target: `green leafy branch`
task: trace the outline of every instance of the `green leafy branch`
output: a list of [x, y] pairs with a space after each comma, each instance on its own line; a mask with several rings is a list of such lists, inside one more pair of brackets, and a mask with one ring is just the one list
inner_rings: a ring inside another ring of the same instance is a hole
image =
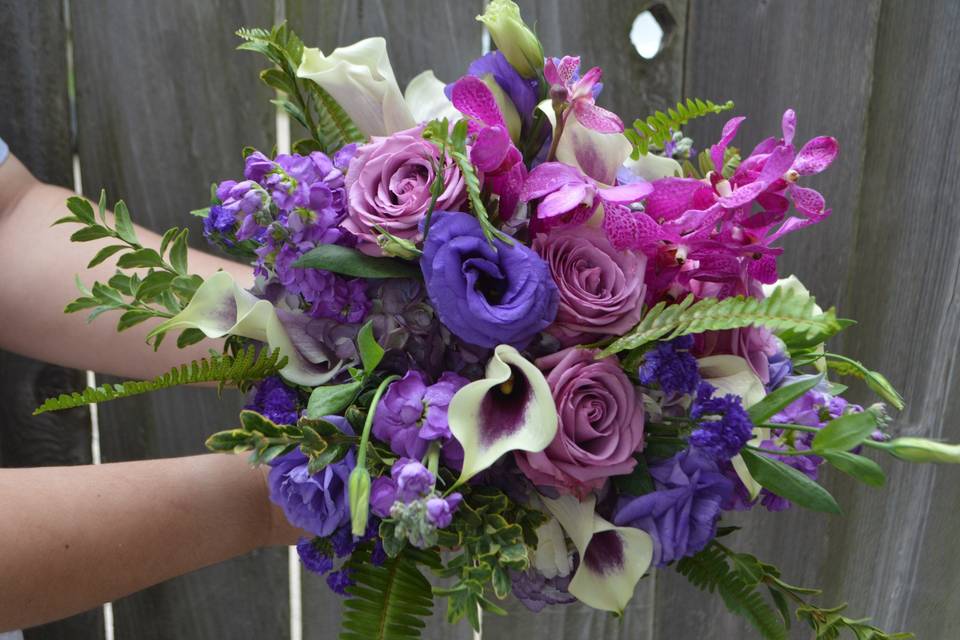
[[769, 298], [761, 299], [752, 297], [736, 296], [723, 299], [707, 298], [695, 302], [692, 294], [676, 304], [659, 303], [649, 310], [635, 327], [603, 349], [596, 357], [601, 358], [627, 350], [637, 349], [654, 340], [670, 340], [684, 335], [713, 330], [731, 329], [754, 325], [765, 326], [779, 335], [790, 348], [820, 343], [849, 325], [850, 321], [837, 319], [833, 308], [823, 312], [817, 312], [814, 298], [777, 288]]
[[[58, 219], [53, 225], [72, 223], [83, 226], [70, 236], [73, 242], [86, 242], [110, 239], [117, 241], [100, 249], [87, 265], [91, 269], [117, 254], [121, 254], [116, 260], [118, 272], [105, 283], [95, 282], [91, 288], [84, 286], [78, 277], [77, 285], [82, 295], [66, 306], [65, 313], [89, 310], [88, 322], [108, 311], [122, 311], [117, 327], [120, 332], [152, 318], [171, 318], [185, 307], [203, 281], [201, 277], [188, 272], [188, 229], [171, 228], [163, 235], [159, 251], [140, 245], [126, 204], [121, 200], [116, 203], [112, 226], [106, 212], [106, 192], [101, 191], [98, 207], [99, 223], [90, 201], [78, 196], [69, 197], [66, 204], [72, 215]], [[178, 346], [186, 346], [202, 339], [202, 333], [187, 329], [178, 340]], [[126, 274], [124, 270], [148, 269], [143, 276], [135, 271]], [[155, 338], [153, 344], [157, 349], [163, 337], [162, 333]]]
[[349, 143], [361, 141], [364, 137], [340, 105], [321, 87], [315, 82], [299, 78], [297, 72], [302, 60], [304, 49], [303, 41], [283, 22], [269, 31], [258, 28], [237, 30], [236, 35], [245, 41], [237, 49], [259, 52], [276, 66], [262, 71], [260, 77], [264, 84], [286, 95], [271, 101], [286, 112], [306, 129], [311, 138], [293, 143], [293, 150], [298, 153], [321, 151], [331, 154]]
[[[821, 594], [819, 590], [791, 585], [782, 580], [779, 570], [749, 554], [735, 552], [714, 539], [707, 547], [695, 555], [684, 558], [676, 564], [677, 571], [683, 575], [695, 586], [704, 591], [719, 593], [727, 608], [733, 613], [744, 617], [768, 640], [786, 640], [792, 624], [789, 604], [794, 603], [796, 619], [806, 622], [814, 631], [816, 640], [834, 640], [844, 629], [848, 630], [859, 640], [907, 640], [915, 636], [908, 633], [889, 634], [871, 625], [864, 619], [851, 619], [841, 615], [847, 605], [824, 609], [808, 602], [807, 598]], [[765, 590], [774, 606], [762, 595]]]
[[148, 381], [131, 381], [88, 388], [81, 392], [65, 394], [47, 400], [34, 411], [34, 415], [50, 411], [67, 409], [131, 396], [180, 385], [216, 382], [222, 386], [229, 385], [243, 386], [278, 372], [286, 363], [286, 357], [280, 357], [278, 350], [267, 352], [252, 345], [236, 355], [216, 355], [176, 367], [161, 376]]
[[734, 108], [733, 100], [719, 105], [709, 100], [705, 101], [697, 98], [692, 98], [684, 102], [679, 102], [675, 108], [669, 108], [666, 112], [658, 111], [644, 119], [638, 119], [633, 123], [633, 127], [628, 129], [624, 133], [634, 147], [631, 156], [634, 160], [639, 159], [640, 155], [646, 155], [651, 146], [662, 146], [671, 139], [674, 133], [691, 120], [711, 114], [717, 114]]

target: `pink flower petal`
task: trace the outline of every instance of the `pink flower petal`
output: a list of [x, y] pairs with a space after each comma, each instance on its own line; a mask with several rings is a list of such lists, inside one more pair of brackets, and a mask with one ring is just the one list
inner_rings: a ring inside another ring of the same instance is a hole
[[510, 137], [505, 127], [494, 125], [481, 130], [470, 150], [470, 161], [482, 171], [487, 172], [495, 171], [504, 161], [512, 145]]
[[787, 109], [783, 115], [782, 120], [782, 128], [784, 144], [791, 145], [795, 134], [796, 126], [796, 112], [792, 109]]
[[815, 190], [794, 185], [789, 191], [796, 209], [812, 220], [818, 221], [825, 217], [825, 201], [823, 196]]
[[820, 173], [828, 167], [838, 155], [839, 147], [836, 139], [826, 136], [819, 136], [808, 141], [797, 155], [792, 168], [801, 175], [811, 175]]
[[702, 182], [691, 178], [663, 178], [652, 183], [653, 190], [646, 199], [644, 211], [655, 220], [672, 220], [689, 209], [696, 193], [701, 190], [708, 189]]
[[720, 198], [718, 202], [723, 207], [729, 209], [736, 208], [752, 202], [766, 189], [767, 185], [765, 182], [758, 180], [736, 188], [730, 195]]
[[645, 181], [638, 181], [633, 183], [606, 188], [601, 188], [599, 191], [600, 197], [606, 202], [610, 202], [628, 204], [639, 201], [653, 191], [653, 185]]
[[569, 85], [573, 82], [573, 77], [580, 65], [581, 60], [579, 56], [564, 56], [556, 68], [559, 79], [559, 84]]
[[624, 126], [619, 116], [584, 99], [579, 99], [573, 103], [574, 115], [579, 123], [585, 127], [601, 133], [622, 133], [624, 130]]
[[455, 83], [451, 92], [451, 100], [456, 109], [465, 115], [480, 121], [488, 125], [499, 125], [506, 128], [505, 122], [492, 92], [486, 84], [478, 78], [473, 76], [464, 76]]
[[560, 162], [548, 162], [537, 166], [528, 176], [521, 193], [521, 199], [525, 201], [541, 197], [558, 189], [565, 184], [571, 182], [579, 182], [584, 183], [588, 180], [574, 168]]
[[735, 136], [741, 124], [746, 118], [742, 116], [738, 116], [727, 121], [723, 128], [720, 140], [710, 148], [710, 156], [717, 171], [721, 171], [724, 161], [724, 153], [729, 144]]
[[571, 183], [563, 186], [545, 197], [537, 208], [538, 217], [549, 218], [563, 215], [583, 204], [587, 198], [588, 192], [587, 185], [583, 183]]

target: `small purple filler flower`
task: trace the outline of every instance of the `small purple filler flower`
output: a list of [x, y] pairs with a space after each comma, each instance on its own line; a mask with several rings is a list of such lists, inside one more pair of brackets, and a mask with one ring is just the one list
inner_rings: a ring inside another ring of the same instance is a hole
[[667, 394], [691, 394], [695, 392], [700, 379], [696, 358], [689, 352], [694, 343], [693, 336], [682, 336], [671, 341], [658, 343], [653, 348], [646, 352], [638, 373], [641, 384], [648, 386], [656, 384]]
[[244, 408], [258, 412], [276, 424], [281, 425], [295, 424], [299, 418], [298, 395], [296, 390], [286, 385], [279, 376], [272, 376], [262, 380], [257, 386], [257, 390], [252, 402]]
[[709, 383], [703, 382], [699, 386], [697, 397], [691, 408], [691, 417], [697, 421], [698, 427], [691, 433], [689, 443], [715, 462], [728, 460], [735, 456], [752, 437], [753, 425], [748, 413], [743, 407], [741, 398], [733, 394], [728, 394], [718, 398], [713, 395], [716, 390]]

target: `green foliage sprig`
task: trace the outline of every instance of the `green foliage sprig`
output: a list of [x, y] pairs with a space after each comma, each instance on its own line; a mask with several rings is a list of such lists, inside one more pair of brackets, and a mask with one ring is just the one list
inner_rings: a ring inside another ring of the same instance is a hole
[[[848, 630], [859, 640], [908, 640], [914, 636], [908, 633], [888, 633], [868, 624], [868, 620], [846, 618], [842, 614], [847, 605], [824, 609], [808, 602], [807, 597], [821, 595], [819, 590], [795, 586], [782, 581], [778, 568], [758, 560], [754, 555], [734, 552], [715, 539], [703, 551], [679, 561], [675, 568], [700, 590], [719, 593], [728, 609], [733, 613], [744, 617], [768, 640], [786, 640], [792, 624], [789, 604], [794, 603], [796, 619], [807, 623], [814, 631], [816, 640], [832, 640], [839, 637], [842, 630]], [[773, 603], [773, 608], [763, 596], [764, 589]]]
[[651, 146], [662, 146], [672, 138], [673, 134], [691, 120], [711, 114], [717, 114], [734, 108], [733, 100], [719, 105], [709, 100], [705, 101], [697, 98], [692, 98], [684, 102], [679, 102], [675, 108], [669, 108], [666, 112], [658, 111], [644, 119], [637, 119], [633, 124], [633, 128], [627, 129], [624, 133], [634, 147], [631, 157], [636, 160], [642, 155], [646, 155]]
[[790, 348], [819, 344], [849, 325], [850, 321], [837, 319], [833, 307], [822, 313], [816, 312], [814, 298], [777, 288], [770, 297], [763, 299], [739, 296], [722, 299], [706, 298], [695, 302], [692, 294], [677, 304], [659, 303], [649, 310], [634, 328], [602, 350], [597, 357], [602, 358], [622, 351], [640, 348], [652, 341], [660, 339], [668, 340], [681, 336], [711, 330], [733, 329], [753, 325], [765, 326], [777, 333]]
[[[203, 280], [188, 270], [188, 229], [171, 228], [163, 235], [159, 251], [142, 246], [138, 239], [127, 207], [121, 199], [114, 207], [114, 220], [112, 226], [106, 214], [106, 192], [101, 191], [98, 207], [99, 222], [89, 201], [79, 196], [70, 197], [66, 204], [72, 215], [58, 219], [53, 225], [72, 223], [83, 226], [70, 236], [73, 242], [87, 242], [110, 238], [117, 242], [100, 249], [88, 265], [88, 269], [98, 265], [117, 254], [121, 254], [116, 261], [118, 272], [105, 283], [96, 282], [89, 289], [77, 278], [77, 285], [82, 295], [66, 306], [65, 313], [90, 310], [89, 321], [108, 311], [123, 311], [116, 327], [120, 332], [152, 318], [171, 318], [182, 310], [191, 299]], [[182, 347], [199, 341], [204, 336], [200, 331], [188, 329], [180, 334], [177, 345]], [[154, 348], [158, 348], [165, 334], [159, 334], [153, 341]], [[138, 269], [148, 269], [143, 276]]]
[[267, 352], [252, 345], [235, 355], [215, 355], [176, 367], [161, 376], [148, 381], [131, 381], [88, 388], [81, 392], [61, 395], [47, 400], [34, 411], [34, 415], [50, 411], [67, 409], [131, 396], [180, 385], [216, 382], [222, 385], [234, 385], [242, 387], [262, 378], [277, 373], [286, 363], [286, 357], [280, 357], [279, 351]]
[[262, 71], [260, 77], [266, 85], [287, 95], [272, 101], [283, 109], [307, 130], [311, 138], [295, 141], [292, 149], [299, 154], [320, 151], [331, 154], [350, 143], [361, 141], [364, 137], [340, 105], [317, 83], [299, 78], [297, 72], [303, 57], [304, 46], [302, 41], [284, 22], [269, 31], [257, 28], [237, 30], [236, 35], [245, 41], [237, 49], [259, 52], [276, 66]]

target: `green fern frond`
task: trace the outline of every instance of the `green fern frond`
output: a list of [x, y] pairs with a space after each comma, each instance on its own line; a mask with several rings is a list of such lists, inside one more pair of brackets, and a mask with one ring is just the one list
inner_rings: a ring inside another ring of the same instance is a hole
[[243, 27], [235, 31], [235, 35], [245, 40], [249, 41], [261, 39], [270, 39], [270, 33], [268, 30], [261, 28], [249, 28]]
[[898, 410], [902, 410], [905, 406], [904, 399], [888, 380], [879, 372], [870, 370], [859, 362], [838, 354], [828, 353], [824, 354], [827, 360], [828, 367], [841, 375], [856, 377], [864, 381], [870, 389]]
[[319, 142], [328, 150], [337, 150], [348, 144], [361, 141], [365, 139], [364, 135], [360, 132], [341, 106], [334, 98], [319, 85], [313, 82], [303, 82], [304, 86], [313, 94], [317, 113]]
[[691, 120], [711, 114], [715, 114], [732, 109], [734, 105], [733, 100], [719, 105], [709, 100], [705, 101], [697, 98], [691, 98], [685, 102], [681, 101], [673, 108], [669, 108], [666, 113], [658, 111], [644, 119], [637, 119], [633, 124], [633, 128], [625, 130], [625, 134], [634, 147], [631, 157], [636, 160], [641, 155], [646, 155], [651, 146], [662, 146], [672, 138], [674, 132]]
[[417, 567], [416, 556], [405, 550], [395, 557], [389, 558], [379, 567], [370, 563], [370, 548], [361, 548], [354, 552], [346, 566], [350, 576], [355, 584], [347, 589], [350, 598], [346, 601], [340, 640], [414, 640], [420, 637], [425, 625], [424, 619], [431, 615], [433, 608], [432, 587]]
[[181, 365], [158, 377], [148, 381], [127, 381], [117, 384], [107, 384], [48, 399], [34, 411], [34, 415], [50, 411], [67, 409], [131, 396], [180, 385], [211, 382], [217, 382], [223, 385], [241, 385], [275, 374], [286, 364], [286, 357], [280, 357], [279, 350], [269, 352], [262, 350], [257, 354], [258, 348], [252, 345], [234, 356], [228, 355], [212, 356]]
[[598, 359], [626, 350], [635, 349], [649, 342], [660, 339], [670, 339], [711, 330], [733, 329], [753, 325], [765, 326], [779, 335], [789, 347], [807, 344], [817, 344], [842, 330], [850, 322], [837, 319], [833, 307], [822, 313], [816, 312], [814, 298], [778, 288], [769, 298], [762, 299], [739, 296], [722, 299], [708, 298], [695, 302], [692, 294], [677, 304], [659, 303], [648, 311], [637, 326], [602, 350]]

